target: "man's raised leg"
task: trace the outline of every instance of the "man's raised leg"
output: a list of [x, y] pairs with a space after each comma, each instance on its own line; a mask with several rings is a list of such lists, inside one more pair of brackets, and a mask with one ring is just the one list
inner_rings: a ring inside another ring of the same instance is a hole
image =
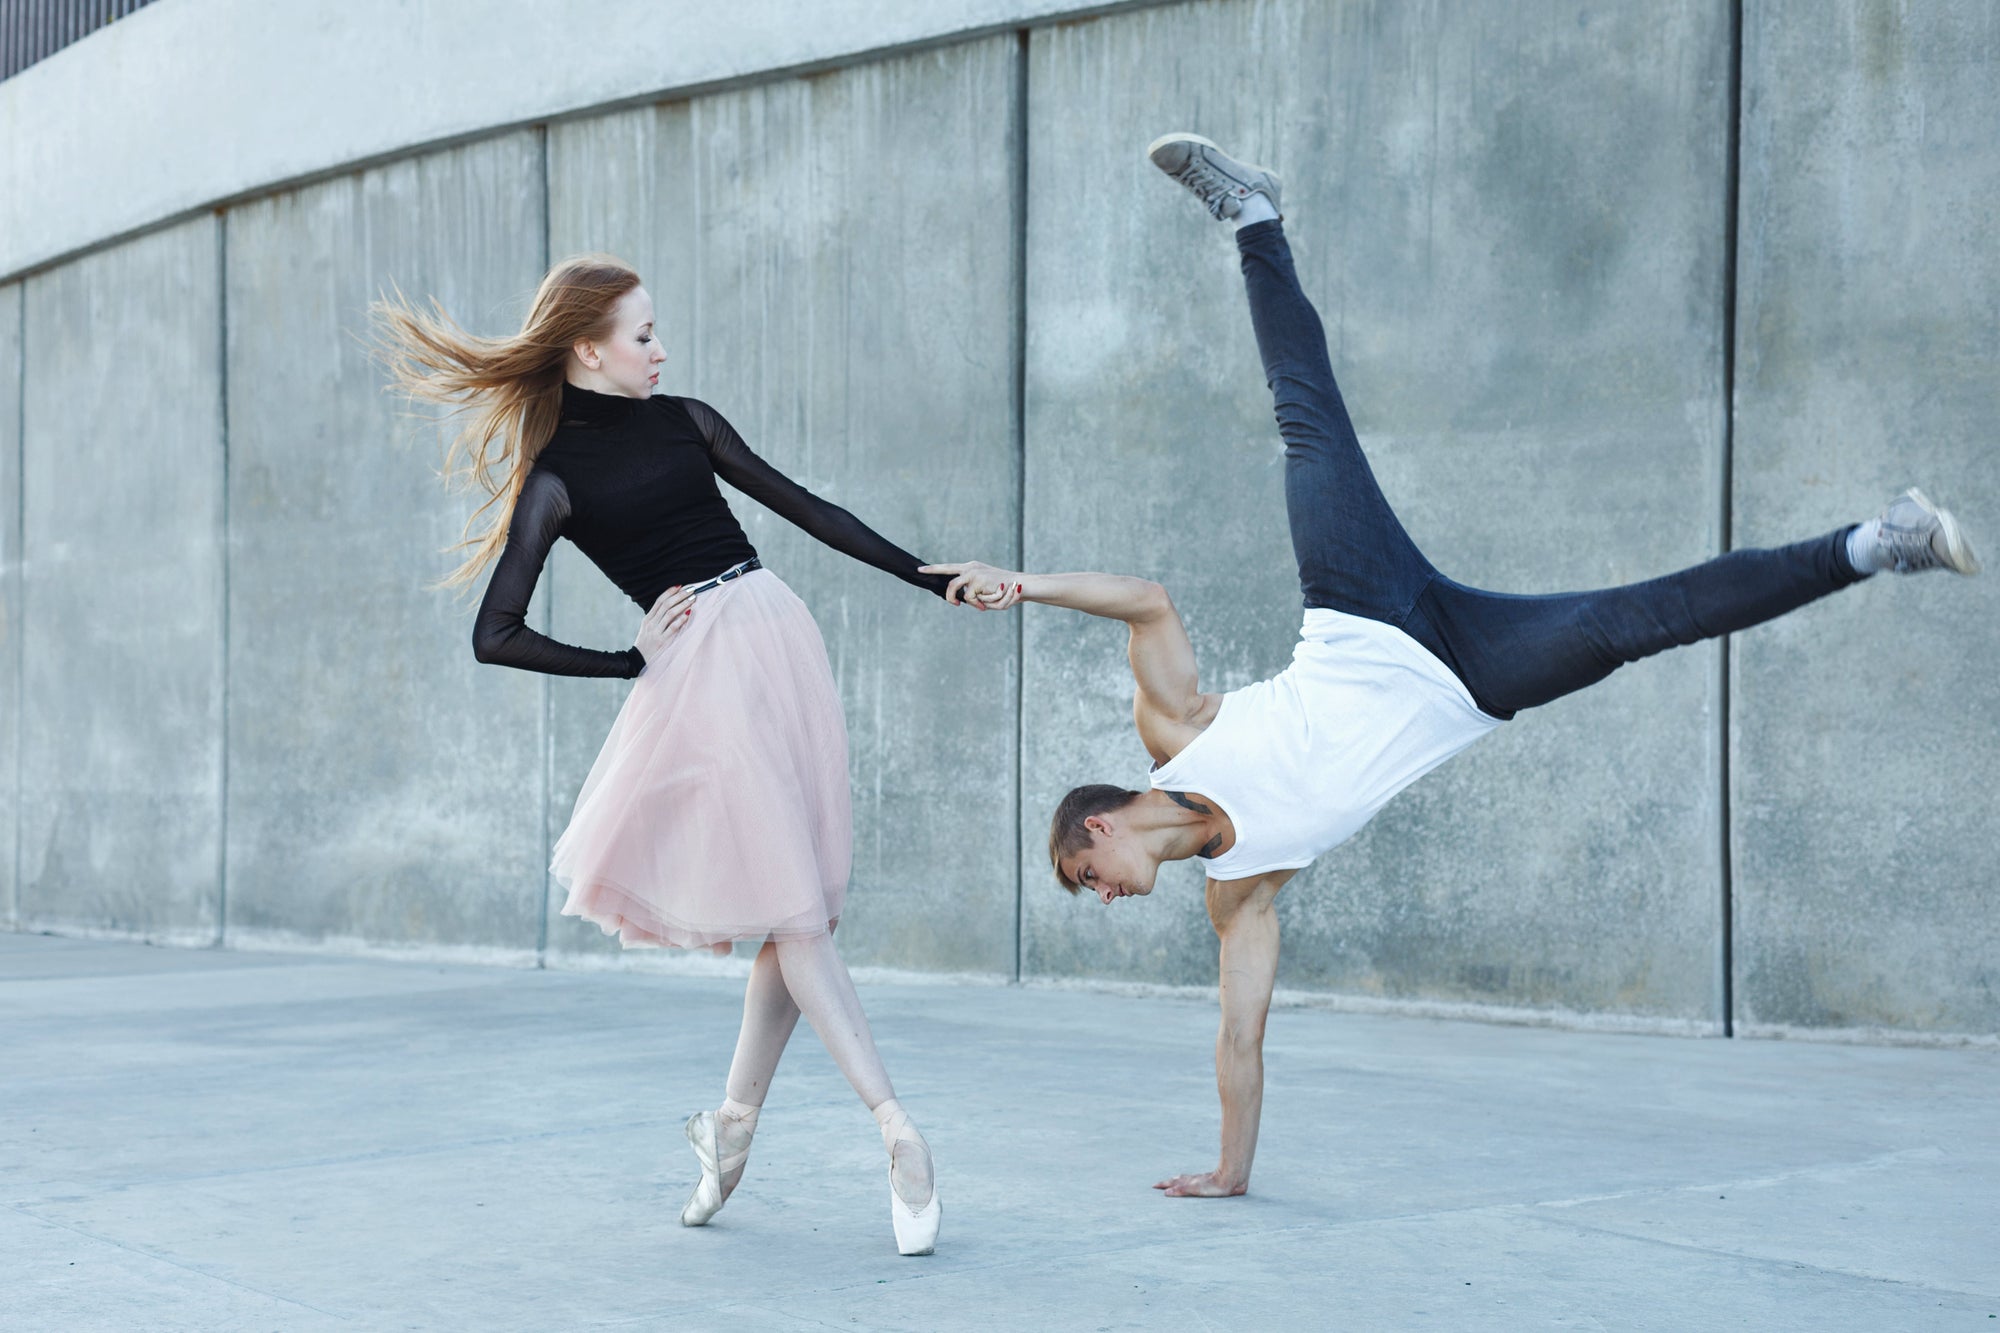
[[1333, 374], [1321, 319], [1300, 287], [1282, 224], [1276, 220], [1240, 228], [1237, 237], [1250, 312], [1286, 453], [1286, 502], [1290, 529], [1305, 604], [1365, 616], [1403, 627], [1416, 598], [1435, 573], [1403, 528], [1381, 490], [1361, 448]]
[[1512, 596], [1481, 591], [1438, 578], [1420, 597], [1416, 620], [1449, 648], [1451, 660], [1481, 707], [1499, 716], [1551, 701], [1604, 678], [1621, 665], [1672, 647], [1748, 629], [1882, 571], [1912, 574], [1941, 568], [1969, 576], [1980, 567], [1954, 516], [1914, 490], [1894, 500], [1878, 518], [1784, 547], [1739, 550], [1661, 578], [1597, 591], [1547, 596]]
[[1281, 184], [1268, 170], [1237, 161], [1200, 136], [1173, 133], [1153, 142], [1147, 153], [1154, 164], [1196, 194], [1217, 219], [1234, 220], [1251, 317], [1286, 452], [1286, 507], [1305, 603], [1403, 625], [1419, 593], [1434, 573], [1407, 535], [1383, 495], [1362, 452], [1333, 375], [1321, 319], [1300, 287], [1277, 210]]

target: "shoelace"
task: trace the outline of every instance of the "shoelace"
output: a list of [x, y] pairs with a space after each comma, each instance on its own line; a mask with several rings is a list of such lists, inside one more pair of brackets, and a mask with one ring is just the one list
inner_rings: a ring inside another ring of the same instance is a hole
[[1935, 524], [1927, 524], [1921, 528], [1907, 528], [1883, 523], [1878, 530], [1878, 540], [1887, 547], [1893, 559], [1895, 573], [1919, 572], [1940, 566], [1942, 562], [1931, 543]]
[[1228, 178], [1212, 168], [1198, 152], [1191, 156], [1183, 167], [1170, 174], [1172, 178], [1193, 190], [1203, 198], [1207, 210], [1217, 219], [1223, 218], [1223, 205], [1232, 195], [1233, 187]]

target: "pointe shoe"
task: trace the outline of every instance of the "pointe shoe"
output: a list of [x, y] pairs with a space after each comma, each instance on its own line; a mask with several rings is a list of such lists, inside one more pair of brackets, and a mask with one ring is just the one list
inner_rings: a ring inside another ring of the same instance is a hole
[[723, 1175], [740, 1169], [748, 1159], [749, 1143], [725, 1157], [720, 1155], [717, 1131], [718, 1112], [705, 1111], [696, 1113], [687, 1123], [686, 1135], [700, 1163], [700, 1176], [680, 1216], [681, 1224], [692, 1228], [706, 1225], [721, 1208], [725, 1200], [721, 1180]]
[[929, 1255], [934, 1252], [941, 1221], [941, 1204], [935, 1182], [935, 1168], [929, 1197], [920, 1209], [912, 1209], [896, 1188], [896, 1146], [911, 1142], [929, 1158], [929, 1146], [900, 1107], [890, 1101], [888, 1116], [881, 1121], [883, 1136], [890, 1153], [889, 1181], [892, 1222], [899, 1254], [905, 1256]]

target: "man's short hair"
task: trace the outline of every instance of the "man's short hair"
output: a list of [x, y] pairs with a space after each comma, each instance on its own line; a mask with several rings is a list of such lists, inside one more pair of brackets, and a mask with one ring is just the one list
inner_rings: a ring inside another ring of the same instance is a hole
[[1138, 798], [1140, 792], [1102, 783], [1080, 786], [1070, 791], [1057, 806], [1051, 825], [1049, 846], [1052, 865], [1059, 883], [1073, 895], [1079, 892], [1080, 886], [1068, 878], [1060, 867], [1063, 858], [1085, 850], [1093, 843], [1093, 834], [1085, 826], [1086, 819], [1122, 808]]

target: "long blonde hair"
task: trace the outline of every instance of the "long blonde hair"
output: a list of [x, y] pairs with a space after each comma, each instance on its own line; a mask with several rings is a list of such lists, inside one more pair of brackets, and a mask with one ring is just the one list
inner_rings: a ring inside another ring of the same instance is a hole
[[450, 587], [471, 584], [504, 547], [515, 504], [527, 474], [557, 428], [568, 356], [575, 341], [607, 336], [618, 300], [641, 284], [636, 270], [611, 256], [590, 255], [564, 260], [543, 277], [521, 331], [511, 337], [487, 338], [467, 333], [434, 297], [427, 312], [412, 306], [399, 290], [370, 306], [379, 338], [375, 349], [394, 387], [411, 398], [447, 405], [459, 427], [446, 447], [442, 475], [450, 488], [483, 491], [488, 498], [468, 517], [462, 540], [449, 549], [471, 552], [439, 585]]

